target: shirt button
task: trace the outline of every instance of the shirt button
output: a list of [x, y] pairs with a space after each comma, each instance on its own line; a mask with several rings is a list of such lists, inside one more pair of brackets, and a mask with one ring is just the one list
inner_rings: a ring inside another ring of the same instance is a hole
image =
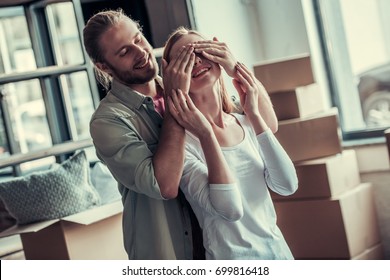
[[153, 102], [152, 101], [152, 98], [150, 97], [146, 97], [146, 101], [149, 103]]
[[188, 231], [185, 231], [184, 234], [187, 235], [188, 235]]

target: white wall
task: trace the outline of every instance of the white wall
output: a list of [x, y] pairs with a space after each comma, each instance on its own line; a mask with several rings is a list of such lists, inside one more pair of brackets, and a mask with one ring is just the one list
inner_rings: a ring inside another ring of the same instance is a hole
[[219, 41], [223, 41], [227, 43], [229, 47], [238, 60], [248, 63], [256, 59], [256, 44], [254, 44], [254, 38], [248, 18], [248, 12], [245, 4], [240, 0], [192, 0], [197, 29], [208, 38], [217, 37]]
[[305, 25], [304, 17], [300, 0], [192, 0], [197, 28], [202, 33], [208, 37], [217, 36], [218, 39], [227, 43], [238, 59], [249, 65], [265, 60], [280, 58], [309, 52], [309, 45]]
[[[254, 63], [258, 60], [258, 36], [254, 35], [248, 14], [248, 8], [244, 1], [238, 0], [192, 0], [193, 8], [197, 30], [210, 39], [216, 36], [218, 40], [227, 43], [227, 44], [237, 60], [242, 62], [246, 65], [251, 68]], [[230, 79], [226, 74], [224, 74], [226, 87], [229, 93], [236, 95], [236, 91]]]
[[294, 56], [298, 54], [306, 53], [310, 53], [304, 17], [300, 0], [257, 0], [259, 24], [259, 31], [262, 38], [263, 60], [267, 60], [281, 58], [288, 56]]

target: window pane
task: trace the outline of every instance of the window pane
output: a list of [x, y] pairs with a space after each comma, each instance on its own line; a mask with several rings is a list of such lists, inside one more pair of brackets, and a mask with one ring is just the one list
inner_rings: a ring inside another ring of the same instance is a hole
[[27, 27], [27, 23], [24, 15], [22, 16], [16, 16], [0, 18], [0, 74], [18, 72], [36, 69], [36, 64]]
[[67, 105], [68, 106], [67, 110], [74, 140], [80, 140], [90, 138], [89, 129], [89, 122], [92, 115], [94, 111], [94, 107], [91, 90], [86, 72], [78, 72], [68, 75], [63, 75], [60, 77], [63, 90], [64, 97]]
[[24, 153], [52, 146], [52, 142], [45, 109], [44, 102], [42, 96], [40, 85], [38, 80], [32, 80], [15, 83], [12, 83], [4, 85], [5, 98], [10, 116], [13, 133], [13, 138], [21, 153]]
[[342, 112], [343, 129], [350, 132], [368, 129], [382, 129], [390, 126], [390, 17], [390, 1], [386, 0], [320, 0], [320, 5], [323, 25], [324, 25], [326, 45], [333, 76], [335, 81], [337, 98]]
[[359, 92], [362, 104], [363, 114], [366, 124], [370, 127], [390, 125], [390, 30], [390, 20], [387, 18], [390, 13], [390, 5], [389, 1], [378, 0], [374, 1], [370, 0], [343, 0], [341, 3], [345, 27], [353, 74], [358, 78], [359, 84]]
[[55, 54], [57, 65], [72, 65], [84, 63], [82, 48], [75, 15], [72, 2], [65, 2], [63, 3], [58, 3], [50, 5], [47, 8], [48, 21], [52, 38], [52, 42]]

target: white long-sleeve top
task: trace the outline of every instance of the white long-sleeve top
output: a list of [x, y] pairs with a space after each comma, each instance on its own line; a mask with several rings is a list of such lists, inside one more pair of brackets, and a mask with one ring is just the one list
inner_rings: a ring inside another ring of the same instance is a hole
[[186, 142], [186, 158], [183, 175], [180, 186], [193, 209], [203, 230], [204, 245], [207, 259], [293, 259], [291, 252], [283, 236], [276, 223], [276, 215], [274, 207], [268, 188], [282, 195], [290, 195], [296, 191], [298, 184], [295, 168], [291, 160], [270, 130], [264, 132], [256, 136], [249, 121], [244, 115], [234, 114], [244, 130], [244, 140], [233, 147], [221, 147], [222, 151], [231, 171], [236, 179], [236, 184], [209, 184], [207, 165], [199, 140], [190, 133], [187, 133]]

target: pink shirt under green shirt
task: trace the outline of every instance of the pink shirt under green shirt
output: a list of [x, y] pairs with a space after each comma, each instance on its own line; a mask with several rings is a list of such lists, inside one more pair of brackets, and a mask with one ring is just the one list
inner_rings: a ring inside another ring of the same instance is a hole
[[155, 105], [155, 109], [163, 118], [164, 116], [165, 108], [164, 97], [162, 92], [161, 91], [157, 93], [157, 94], [153, 99], [154, 107]]

